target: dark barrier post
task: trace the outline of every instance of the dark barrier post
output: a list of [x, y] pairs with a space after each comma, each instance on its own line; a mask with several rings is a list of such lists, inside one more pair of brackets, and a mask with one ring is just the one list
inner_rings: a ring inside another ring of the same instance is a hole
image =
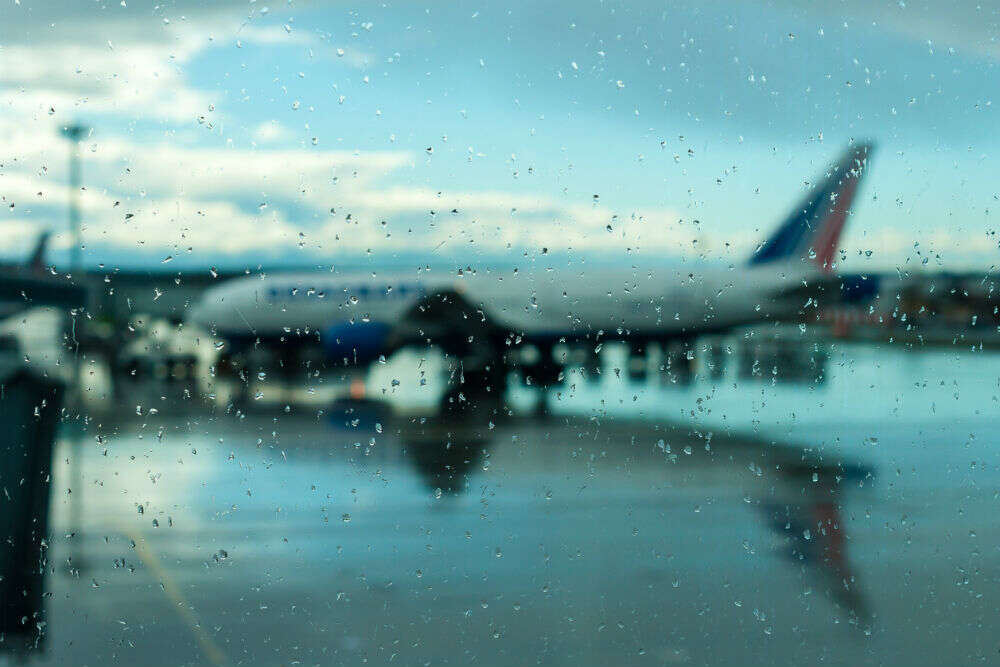
[[0, 653], [19, 655], [41, 649], [45, 631], [43, 589], [47, 559], [47, 538], [53, 443], [64, 394], [64, 385], [37, 376], [18, 365], [0, 371]]

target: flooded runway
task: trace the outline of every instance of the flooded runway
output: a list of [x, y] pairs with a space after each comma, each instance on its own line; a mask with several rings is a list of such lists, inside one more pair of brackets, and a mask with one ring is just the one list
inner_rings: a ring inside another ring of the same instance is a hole
[[[827, 381], [808, 390], [748, 379], [698, 379], [685, 388], [612, 381], [551, 396], [549, 417], [479, 413], [461, 419], [404, 414], [372, 403], [340, 404], [323, 412], [288, 408], [245, 416], [226, 410], [136, 415], [134, 407], [90, 424], [78, 446], [67, 435], [58, 444], [43, 664], [405, 664], [942, 664], [988, 663], [995, 659], [1000, 554], [995, 543], [1000, 463], [992, 423], [1000, 358], [978, 354], [930, 354], [913, 363], [907, 353], [849, 347], [832, 351]], [[67, 494], [74, 456], [83, 484]]]

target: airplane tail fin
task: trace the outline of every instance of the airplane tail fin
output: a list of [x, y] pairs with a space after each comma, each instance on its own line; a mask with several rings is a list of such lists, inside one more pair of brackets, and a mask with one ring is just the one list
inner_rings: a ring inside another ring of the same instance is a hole
[[832, 272], [840, 235], [844, 227], [860, 182], [867, 170], [867, 162], [875, 146], [870, 141], [850, 145], [846, 152], [827, 172], [822, 181], [812, 188], [804, 200], [778, 228], [770, 238], [757, 248], [749, 260], [750, 265], [761, 265], [779, 261], [805, 258], [813, 262], [824, 272]]
[[48, 242], [50, 237], [50, 231], [43, 231], [39, 236], [34, 249], [29, 257], [27, 264], [28, 269], [34, 272], [41, 272], [45, 267], [44, 265]]

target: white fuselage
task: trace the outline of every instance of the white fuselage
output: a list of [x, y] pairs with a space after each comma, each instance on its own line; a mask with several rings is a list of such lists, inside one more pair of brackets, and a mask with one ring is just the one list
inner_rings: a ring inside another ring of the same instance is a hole
[[525, 337], [579, 337], [602, 331], [608, 337], [671, 335], [718, 329], [784, 315], [776, 311], [772, 295], [818, 273], [811, 263], [795, 262], [755, 267], [747, 266], [679, 265], [675, 267], [620, 270], [590, 267], [513, 269], [454, 272], [423, 270], [372, 272], [312, 272], [253, 276], [232, 280], [208, 291], [187, 318], [224, 338], [270, 338], [293, 332], [320, 331], [331, 326], [356, 322], [377, 322], [392, 326], [406, 316], [422, 297], [453, 290], [483, 311], [490, 321]]

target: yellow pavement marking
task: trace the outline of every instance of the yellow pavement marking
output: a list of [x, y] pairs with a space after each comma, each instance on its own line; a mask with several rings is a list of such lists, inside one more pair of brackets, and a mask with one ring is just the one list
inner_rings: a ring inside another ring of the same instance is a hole
[[153, 574], [158, 579], [167, 598], [172, 602], [180, 617], [189, 627], [205, 657], [216, 667], [225, 667], [229, 662], [225, 654], [218, 645], [206, 631], [197, 614], [187, 601], [180, 589], [175, 583], [155, 553], [146, 542], [144, 536], [137, 534], [126, 528], [124, 532], [135, 544], [135, 551], [142, 562]]

